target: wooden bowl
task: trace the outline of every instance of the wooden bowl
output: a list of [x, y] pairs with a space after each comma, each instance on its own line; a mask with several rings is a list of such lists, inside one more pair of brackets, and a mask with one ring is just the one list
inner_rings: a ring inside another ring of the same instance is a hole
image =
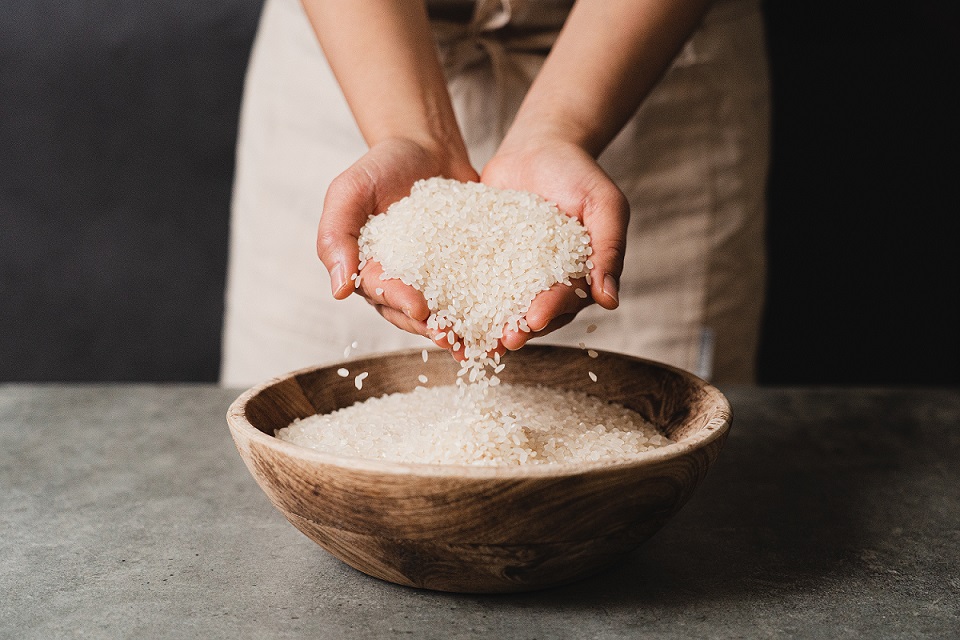
[[[508, 355], [502, 381], [581, 390], [634, 409], [677, 442], [639, 456], [630, 462], [489, 467], [392, 463], [327, 454], [279, 440], [272, 435], [294, 419], [335, 410], [376, 395], [413, 390], [422, 372], [435, 384], [452, 384], [458, 366], [442, 352], [433, 352], [428, 364], [422, 361], [420, 349], [354, 359], [346, 363], [296, 371], [246, 391], [231, 405], [226, 419], [243, 462], [271, 501], [294, 526], [335, 556], [360, 571], [394, 583], [436, 590], [473, 593], [525, 591], [571, 582], [603, 569], [650, 537], [687, 501], [720, 451], [731, 424], [730, 404], [716, 388], [687, 372], [662, 364], [606, 351], [592, 360], [579, 348], [530, 345]], [[369, 371], [361, 392], [355, 388], [352, 374]], [[342, 365], [352, 373], [344, 379], [335, 372]], [[588, 369], [598, 374], [597, 384], [588, 379]]]

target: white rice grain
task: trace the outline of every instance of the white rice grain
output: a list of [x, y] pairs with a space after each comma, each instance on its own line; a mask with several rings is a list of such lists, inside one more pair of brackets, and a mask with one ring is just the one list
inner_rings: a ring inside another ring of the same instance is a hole
[[363, 380], [367, 378], [369, 374], [368, 372], [362, 372], [355, 377], [354, 382], [357, 389], [362, 390]]
[[673, 442], [633, 411], [579, 391], [563, 391], [540, 386], [493, 384], [498, 392], [497, 410], [486, 413], [471, 411], [458, 404], [459, 392], [457, 386], [417, 387], [414, 391], [374, 397], [329, 414], [297, 420], [275, 434], [281, 439], [328, 453], [377, 460], [433, 464], [508, 465], [604, 462], [628, 459]]

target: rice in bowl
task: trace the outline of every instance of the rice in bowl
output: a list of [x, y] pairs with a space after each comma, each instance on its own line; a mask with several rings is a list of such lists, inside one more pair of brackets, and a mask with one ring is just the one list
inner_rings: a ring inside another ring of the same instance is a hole
[[607, 462], [624, 460], [673, 442], [634, 411], [581, 392], [538, 386], [502, 384], [488, 394], [483, 402], [466, 402], [455, 385], [419, 387], [410, 392], [389, 394], [368, 399], [330, 413], [296, 420], [287, 427], [276, 431], [276, 436], [283, 440], [332, 454], [383, 461], [432, 464], [507, 465]]

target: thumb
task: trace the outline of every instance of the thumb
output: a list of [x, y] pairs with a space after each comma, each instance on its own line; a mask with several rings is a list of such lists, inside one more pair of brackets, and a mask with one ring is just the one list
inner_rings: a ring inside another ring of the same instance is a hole
[[359, 264], [359, 253], [358, 240], [361, 229], [375, 208], [375, 195], [374, 185], [368, 184], [370, 175], [354, 166], [340, 175], [330, 184], [325, 197], [317, 237], [317, 253], [330, 275], [332, 292], [335, 299], [344, 299], [354, 291], [354, 283], [349, 279], [351, 274], [357, 273]]
[[622, 192], [610, 181], [591, 191], [585, 200], [583, 211], [583, 222], [590, 235], [593, 252], [590, 257], [591, 295], [596, 302], [606, 309], [615, 309], [619, 304], [619, 283], [623, 268], [626, 243], [626, 235], [630, 214], [628, 201]]

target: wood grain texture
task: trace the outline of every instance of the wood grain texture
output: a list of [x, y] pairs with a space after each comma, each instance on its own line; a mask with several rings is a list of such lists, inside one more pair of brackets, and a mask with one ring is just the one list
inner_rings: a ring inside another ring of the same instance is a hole
[[[414, 389], [419, 373], [427, 374], [431, 384], [451, 384], [458, 366], [444, 353], [435, 351], [425, 364], [419, 350], [360, 358], [336, 365], [293, 372], [247, 391], [232, 404], [227, 419], [237, 448], [248, 469], [275, 506], [302, 532], [345, 562], [369, 575], [409, 586], [459, 592], [495, 592], [529, 590], [566, 583], [598, 571], [654, 534], [689, 498], [720, 451], [732, 421], [729, 403], [717, 389], [689, 373], [665, 365], [605, 351], [595, 360], [576, 348], [531, 345], [507, 356], [503, 382], [546, 385], [564, 389], [579, 389], [634, 409], [674, 439], [676, 444], [618, 463], [481, 467], [390, 463], [328, 455], [281, 441], [272, 435], [295, 418], [328, 412], [373, 396]], [[365, 370], [370, 373], [360, 391], [353, 385], [353, 376]], [[342, 379], [335, 371], [345, 365], [352, 375]], [[586, 376], [589, 369], [599, 376], [596, 384]]]

